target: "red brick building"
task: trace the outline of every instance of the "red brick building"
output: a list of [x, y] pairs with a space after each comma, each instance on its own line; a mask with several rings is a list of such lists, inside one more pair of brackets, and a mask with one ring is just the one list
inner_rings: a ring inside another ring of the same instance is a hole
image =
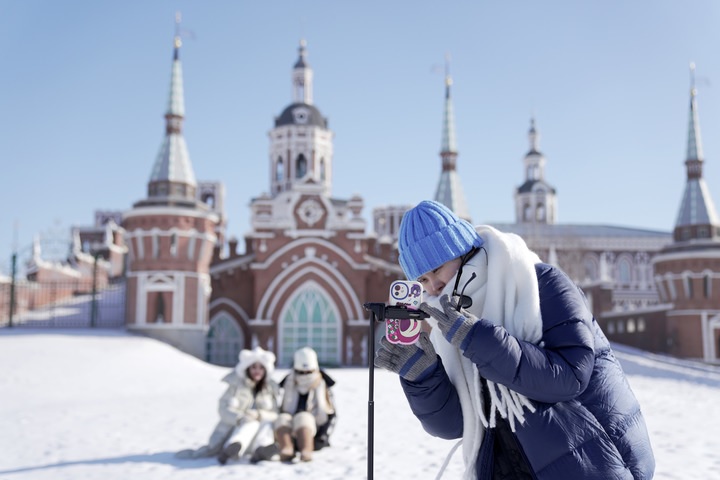
[[[237, 254], [237, 240], [229, 241], [230, 255], [222, 259], [218, 248], [211, 267], [212, 291], [206, 358], [213, 363], [230, 364], [235, 363], [238, 349], [258, 344], [277, 353], [279, 365], [288, 365], [296, 348], [310, 344], [318, 353], [320, 362], [325, 365], [366, 365], [369, 327], [368, 315], [362, 305], [369, 301], [385, 301], [390, 283], [402, 274], [392, 250], [393, 237], [388, 235], [379, 239], [366, 233], [366, 221], [362, 218], [363, 200], [358, 195], [345, 200], [331, 196], [333, 164], [333, 133], [328, 127], [327, 120], [313, 102], [313, 72], [306, 60], [305, 43], [301, 42], [298, 59], [292, 71], [293, 102], [282, 111], [269, 134], [269, 192], [251, 200], [252, 230], [245, 238], [245, 253]], [[377, 223], [398, 225], [400, 212], [389, 209], [376, 212]]]
[[[362, 304], [387, 300], [390, 282], [403, 276], [397, 261], [396, 240], [400, 221], [408, 206], [391, 206], [374, 209], [372, 231], [367, 231], [362, 197], [337, 198], [332, 195], [334, 133], [313, 100], [313, 72], [307, 62], [305, 44], [301, 42], [298, 59], [291, 72], [294, 99], [277, 117], [269, 133], [268, 190], [251, 200], [251, 231], [242, 239], [224, 239], [223, 184], [195, 181], [182, 133], [183, 118], [182, 79], [176, 40], [172, 88], [166, 120], [166, 136], [148, 185], [148, 196], [122, 215], [127, 247], [128, 328], [160, 338], [212, 363], [233, 365], [240, 349], [259, 345], [276, 353], [280, 365], [288, 365], [294, 350], [307, 344], [316, 349], [323, 365], [368, 365], [369, 316]], [[612, 341], [679, 356], [720, 362], [720, 225], [702, 175], [703, 160], [694, 88], [691, 97], [687, 165], [687, 187], [673, 233], [621, 226], [558, 223], [557, 190], [544, 179], [546, 159], [539, 149], [539, 135], [533, 118], [529, 132], [530, 148], [523, 160], [524, 181], [515, 191], [516, 223], [490, 223], [501, 230], [518, 233], [544, 261], [561, 267], [585, 292], [596, 318]], [[450, 76], [446, 76], [440, 174], [435, 198], [470, 221], [457, 168]]]

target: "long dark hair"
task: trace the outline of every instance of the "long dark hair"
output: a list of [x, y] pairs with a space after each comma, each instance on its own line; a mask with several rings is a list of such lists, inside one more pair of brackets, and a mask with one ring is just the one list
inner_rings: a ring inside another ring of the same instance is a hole
[[[262, 377], [255, 383], [253, 390], [253, 396], [257, 396], [257, 394], [261, 392], [265, 386], [266, 382], [267, 372], [267, 368], [261, 364], [263, 367], [264, 373]], [[250, 373], [250, 366], [248, 366], [245, 371], [246, 377], [252, 380]]]

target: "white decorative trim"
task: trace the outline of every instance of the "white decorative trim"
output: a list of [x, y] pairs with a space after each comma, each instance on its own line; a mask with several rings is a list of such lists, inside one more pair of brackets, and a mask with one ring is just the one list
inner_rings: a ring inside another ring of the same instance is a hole
[[[347, 326], [350, 327], [362, 327], [367, 328], [369, 325], [369, 321], [370, 323], [369, 316], [368, 318], [360, 319], [351, 319], [347, 321]], [[369, 312], [368, 315], [370, 315]]]
[[261, 270], [269, 268], [283, 255], [290, 250], [306, 244], [317, 244], [330, 250], [337, 254], [342, 258], [355, 270], [368, 270], [370, 265], [356, 263], [346, 252], [334, 244], [315, 238], [308, 239], [303, 239], [290, 242], [274, 252], [264, 263], [254, 263], [251, 265], [253, 269]]
[[243, 319], [247, 323], [251, 323], [248, 315], [242, 307], [234, 301], [226, 297], [222, 297], [214, 300], [209, 304], [209, 310], [222, 306], [227, 306], [231, 309]]
[[123, 220], [135, 217], [158, 216], [162, 215], [181, 216], [207, 219], [215, 223], [219, 223], [219, 215], [211, 212], [204, 212], [200, 210], [183, 208], [165, 207], [146, 207], [138, 208], [127, 211], [123, 214]]
[[720, 258], [720, 250], [702, 250], [698, 251], [684, 251], [669, 253], [659, 253], [652, 258], [651, 262], [654, 267], [657, 262], [691, 259], [716, 259]]
[[253, 326], [270, 326], [274, 325], [274, 322], [270, 319], [251, 319], [247, 321], [248, 325]]
[[329, 276], [327, 271], [318, 268], [312, 264], [324, 265], [318, 259], [306, 257], [294, 263], [274, 278], [272, 282], [267, 287], [258, 306], [257, 313], [272, 318], [282, 296], [292, 283], [310, 273], [314, 273], [331, 285], [338, 285], [343, 288], [339, 295], [349, 300], [343, 304], [348, 318], [362, 318], [362, 305], [355, 292], [345, 277], [335, 269], [328, 270], [333, 277]]

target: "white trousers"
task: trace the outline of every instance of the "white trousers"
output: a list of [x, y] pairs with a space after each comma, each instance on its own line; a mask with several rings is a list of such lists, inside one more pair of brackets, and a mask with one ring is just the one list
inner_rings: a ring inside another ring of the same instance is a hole
[[233, 431], [229, 438], [226, 442], [224, 446], [237, 442], [241, 444], [241, 449], [238, 453], [238, 457], [248, 454], [252, 454], [256, 448], [274, 443], [273, 422], [269, 421], [243, 420]]

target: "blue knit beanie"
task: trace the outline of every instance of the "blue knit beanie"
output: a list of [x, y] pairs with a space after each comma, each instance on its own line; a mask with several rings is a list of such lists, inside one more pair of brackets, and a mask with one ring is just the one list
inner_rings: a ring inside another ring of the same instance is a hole
[[424, 274], [437, 268], [443, 264], [468, 252], [473, 247], [480, 247], [485, 243], [470, 223], [457, 217], [453, 212], [443, 205], [434, 201], [423, 201], [415, 207], [406, 212], [403, 217], [400, 226], [398, 243], [400, 264], [408, 280], [415, 280]]

